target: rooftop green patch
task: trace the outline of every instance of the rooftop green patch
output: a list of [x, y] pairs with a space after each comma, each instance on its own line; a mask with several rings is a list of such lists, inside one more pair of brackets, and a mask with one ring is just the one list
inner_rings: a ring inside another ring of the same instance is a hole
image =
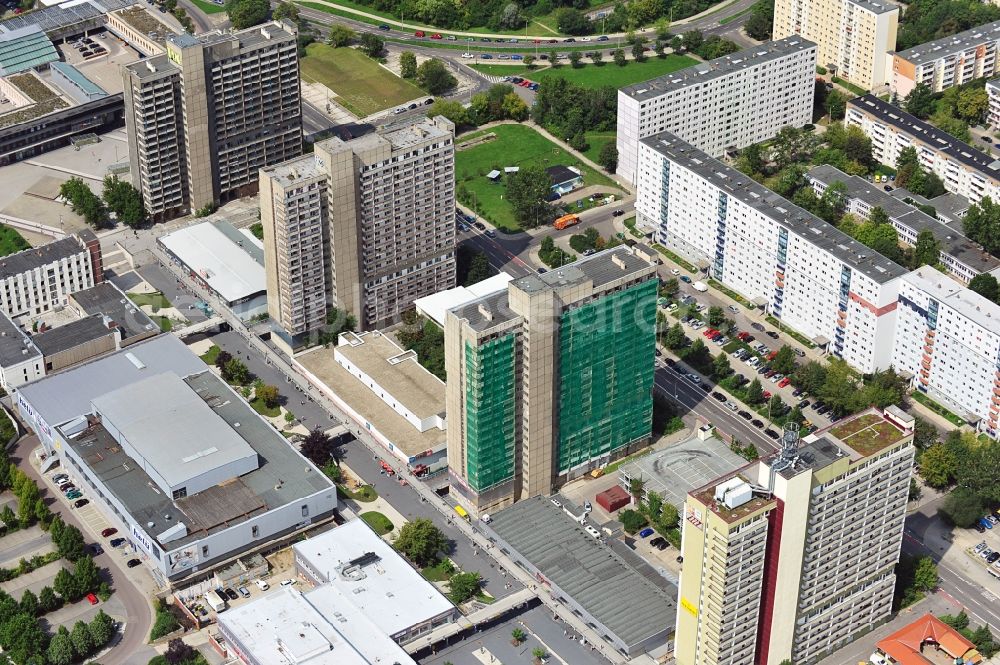
[[844, 443], [860, 454], [867, 457], [902, 440], [905, 435], [901, 431], [877, 414], [869, 413], [850, 420], [834, 427], [830, 430], [830, 434]]

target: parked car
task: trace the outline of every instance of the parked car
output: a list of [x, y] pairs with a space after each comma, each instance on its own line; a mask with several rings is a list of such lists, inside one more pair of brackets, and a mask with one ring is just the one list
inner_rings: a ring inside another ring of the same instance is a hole
[[128, 568], [133, 568], [138, 566], [141, 565], [141, 560], [137, 558], [134, 558], [129, 560], [126, 564]]
[[97, 596], [93, 593], [88, 593], [86, 597], [88, 601], [91, 605], [96, 605], [98, 604], [98, 600]]
[[749, 412], [745, 410], [740, 410], [742, 411], [739, 411], [738, 415], [745, 420], [750, 420], [754, 417]]
[[226, 587], [223, 591], [229, 600], [237, 600], [239, 597], [237, 593], [230, 587]]
[[79, 499], [84, 495], [78, 490], [74, 490], [66, 494], [66, 499], [71, 500]]
[[994, 524], [984, 517], [979, 519], [978, 522], [981, 525], [986, 529], [992, 529]]
[[81, 508], [89, 504], [89, 500], [87, 499], [79, 499], [74, 503], [74, 507], [77, 508]]
[[739, 308], [734, 305], [731, 305], [727, 308], [733, 313], [739, 313]]
[[655, 547], [662, 543], [666, 543], [665, 539], [661, 536], [656, 536], [658, 537], [654, 538], [650, 541], [650, 545]]
[[765, 330], [764, 326], [761, 324], [756, 322], [752, 322], [750, 327], [761, 332], [764, 332]]
[[378, 26], [379, 29], [384, 31], [388, 31], [390, 30], [390, 26], [386, 24], [382, 24]]
[[417, 37], [423, 37], [425, 36], [425, 32], [423, 31], [415, 31], [414, 36]]
[[721, 403], [722, 402], [726, 402], [727, 398], [722, 394], [718, 392], [712, 392], [711, 395], [712, 397]]
[[95, 543], [90, 545], [89, 544], [89, 548], [92, 554], [92, 555], [96, 556], [104, 553], [104, 551], [100, 544]]
[[269, 585], [265, 580], [260, 579], [253, 580], [260, 590], [265, 591], [269, 589]]
[[690, 284], [692, 281], [689, 276], [683, 275], [679, 277], [682, 282]]
[[296, 583], [296, 579], [284, 579], [280, 584], [280, 586], [288, 586], [292, 585]]
[[52, 477], [53, 482], [58, 485], [63, 483], [69, 480], [69, 476], [65, 473], [61, 473], [56, 475]]
[[790, 384], [791, 380], [787, 377], [783, 377], [777, 384], [778, 388], [783, 388]]
[[244, 586], [240, 586], [239, 588], [238, 586], [238, 593], [245, 598], [249, 598], [251, 594], [250, 593], [248, 589]]
[[765, 430], [765, 434], [770, 438], [774, 440], [776, 440], [780, 438], [780, 434], [769, 428]]
[[773, 339], [777, 340], [779, 338], [779, 334], [777, 332], [773, 331], [767, 331], [766, 334]]
[[755, 419], [750, 422], [754, 425], [754, 426], [760, 429], [764, 428], [764, 422], [759, 419]]
[[118, 529], [111, 527], [105, 529], [101, 531], [101, 536], [107, 538], [114, 535], [118, 533]]
[[648, 527], [641, 530], [638, 534], [640, 538], [646, 538], [652, 535], [655, 531], [651, 528]]
[[974, 547], [974, 551], [977, 555], [978, 554], [987, 548], [987, 546], [985, 542], [981, 542]]
[[124, 545], [127, 539], [124, 538], [114, 538], [108, 543], [114, 548], [118, 548]]

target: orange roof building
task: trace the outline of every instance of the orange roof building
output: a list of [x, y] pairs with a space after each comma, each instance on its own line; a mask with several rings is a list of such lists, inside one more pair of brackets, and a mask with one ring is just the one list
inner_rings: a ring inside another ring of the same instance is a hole
[[876, 646], [878, 650], [900, 665], [936, 665], [943, 662], [942, 656], [951, 657], [949, 662], [953, 663], [960, 658], [966, 663], [981, 663], [982, 657], [975, 649], [975, 645], [955, 630], [929, 613], [878, 642]]

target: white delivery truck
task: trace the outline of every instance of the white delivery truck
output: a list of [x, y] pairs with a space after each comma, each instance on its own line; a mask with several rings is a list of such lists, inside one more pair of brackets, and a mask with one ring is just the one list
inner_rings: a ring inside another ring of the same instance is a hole
[[697, 291], [701, 292], [705, 292], [709, 289], [706, 284], [700, 281], [695, 281], [692, 287]]
[[217, 613], [223, 612], [227, 606], [226, 600], [215, 590], [208, 590], [204, 596], [206, 601], [213, 610]]

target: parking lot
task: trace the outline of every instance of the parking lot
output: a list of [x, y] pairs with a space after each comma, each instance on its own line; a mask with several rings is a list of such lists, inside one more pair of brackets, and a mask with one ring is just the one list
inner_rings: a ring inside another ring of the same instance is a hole
[[978, 532], [978, 542], [965, 550], [975, 557], [977, 563], [983, 566], [993, 576], [1000, 580], [1000, 510], [983, 516], [975, 526], [964, 535], [974, 539]]

